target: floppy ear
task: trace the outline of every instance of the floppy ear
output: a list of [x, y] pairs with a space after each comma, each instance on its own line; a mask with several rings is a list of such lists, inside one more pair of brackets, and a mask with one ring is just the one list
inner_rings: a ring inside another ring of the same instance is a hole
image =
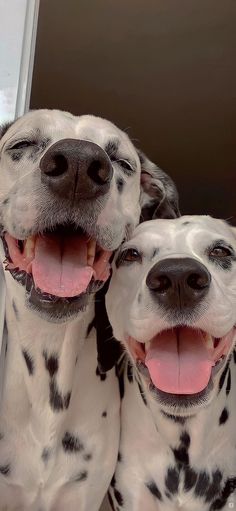
[[109, 286], [110, 278], [104, 285], [96, 294], [95, 303], [95, 314], [94, 325], [96, 329], [97, 341], [97, 354], [98, 368], [101, 373], [105, 373], [114, 367], [118, 361], [123, 351], [121, 345], [113, 336], [112, 328], [109, 322], [106, 310], [105, 301], [105, 296]]
[[156, 165], [149, 160], [144, 153], [138, 150], [141, 166], [141, 213], [140, 222], [157, 218], [164, 218], [169, 219], [179, 217], [180, 213], [178, 203], [178, 193], [175, 185], [172, 179]]

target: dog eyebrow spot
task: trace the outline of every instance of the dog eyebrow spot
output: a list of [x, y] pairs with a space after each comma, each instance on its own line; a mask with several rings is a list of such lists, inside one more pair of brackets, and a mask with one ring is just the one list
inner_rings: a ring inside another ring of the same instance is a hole
[[33, 375], [34, 371], [34, 363], [33, 359], [25, 349], [22, 349], [22, 354], [25, 360], [26, 365], [29, 373], [29, 375]]
[[219, 425], [225, 424], [227, 422], [229, 415], [229, 413], [226, 407], [225, 407], [222, 412], [219, 419]]
[[102, 414], [102, 417], [105, 418], [107, 417], [107, 413], [105, 410]]
[[105, 149], [105, 151], [108, 155], [110, 158], [115, 156], [118, 150], [120, 143], [119, 139], [116, 138], [111, 140], [106, 144]]
[[65, 452], [77, 453], [82, 451], [83, 449], [84, 451], [84, 447], [79, 438], [73, 435], [68, 432], [66, 432], [62, 440], [62, 445]]

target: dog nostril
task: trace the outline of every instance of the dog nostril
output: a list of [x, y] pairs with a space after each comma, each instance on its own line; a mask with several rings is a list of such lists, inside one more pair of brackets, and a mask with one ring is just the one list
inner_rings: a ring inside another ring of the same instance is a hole
[[63, 154], [55, 154], [49, 162], [44, 170], [45, 174], [46, 174], [50, 177], [58, 177], [66, 173], [68, 169], [68, 162], [66, 158]]
[[110, 177], [110, 170], [106, 163], [103, 162], [99, 160], [93, 160], [88, 167], [87, 172], [88, 176], [96, 183], [100, 185], [106, 184]]
[[172, 286], [171, 281], [167, 276], [163, 275], [159, 276], [157, 276], [152, 279], [147, 283], [149, 288], [150, 289], [154, 291], [159, 293], [163, 293], [166, 291]]
[[203, 275], [195, 273], [192, 273], [187, 279], [187, 283], [189, 287], [195, 290], [201, 290], [207, 287], [208, 287], [209, 283], [208, 275]]

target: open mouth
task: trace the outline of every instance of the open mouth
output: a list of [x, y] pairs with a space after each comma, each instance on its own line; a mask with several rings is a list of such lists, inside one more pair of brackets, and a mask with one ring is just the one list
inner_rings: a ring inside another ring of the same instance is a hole
[[104, 250], [81, 229], [69, 224], [58, 226], [51, 231], [47, 231], [31, 236], [24, 240], [17, 240], [7, 233], [3, 233], [2, 238], [6, 256], [5, 269], [10, 271], [15, 280], [26, 286], [27, 290], [32, 287], [44, 300], [53, 301], [60, 299], [75, 300], [80, 294], [95, 292], [100, 284], [108, 279], [110, 272], [109, 260], [112, 252]]
[[229, 333], [223, 337], [217, 338], [204, 331], [182, 326], [179, 326], [172, 329], [163, 331], [157, 335], [147, 343], [141, 343], [130, 337], [127, 342], [131, 353], [136, 362], [138, 367], [147, 379], [150, 384], [150, 388], [154, 388], [167, 394], [173, 394], [176, 396], [186, 396], [199, 394], [207, 388], [211, 379], [222, 367], [225, 361], [225, 358], [230, 351], [235, 333], [235, 328], [231, 329]]

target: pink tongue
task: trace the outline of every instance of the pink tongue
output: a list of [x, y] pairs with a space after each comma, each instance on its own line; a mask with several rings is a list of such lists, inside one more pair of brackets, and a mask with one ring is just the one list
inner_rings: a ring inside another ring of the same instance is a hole
[[38, 237], [35, 246], [35, 257], [32, 263], [32, 271], [35, 284], [41, 291], [61, 297], [74, 297], [85, 291], [94, 273], [93, 267], [87, 266], [87, 242], [77, 236], [61, 239], [55, 236], [46, 237]]
[[149, 371], [152, 382], [159, 389], [167, 393], [180, 394], [194, 394], [203, 390], [207, 385], [210, 379], [211, 373], [211, 369], [214, 363], [209, 354], [203, 336], [200, 332], [187, 328], [178, 328], [178, 340], [176, 330], [169, 330], [158, 335], [151, 343], [151, 345], [146, 355], [145, 363]]

